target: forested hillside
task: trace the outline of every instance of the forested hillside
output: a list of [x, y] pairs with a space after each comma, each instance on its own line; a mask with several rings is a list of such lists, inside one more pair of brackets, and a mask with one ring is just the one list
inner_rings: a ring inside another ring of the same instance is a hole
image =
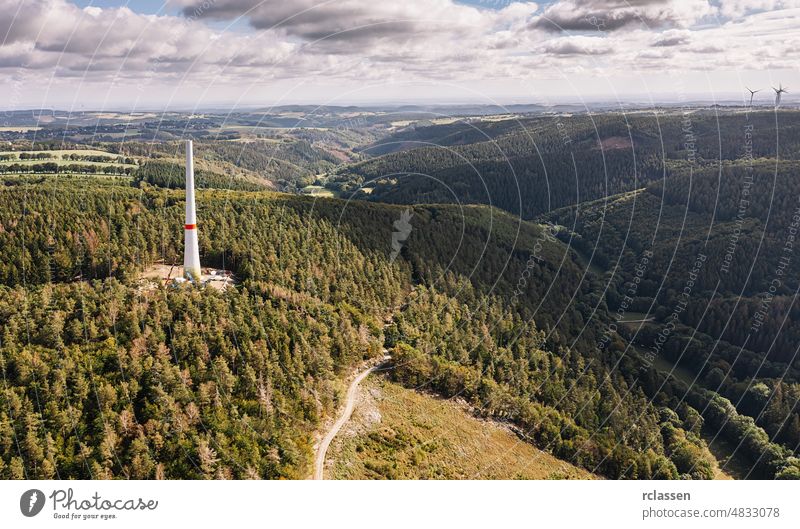
[[[157, 284], [141, 279], [152, 264], [180, 264], [183, 250], [184, 174], [174, 143], [134, 143], [103, 147], [134, 164], [128, 177], [18, 173], [0, 175], [0, 355], [0, 478], [301, 478], [309, 475], [317, 433], [340, 404], [344, 379], [363, 362], [391, 353], [391, 378], [406, 387], [464, 400], [478, 415], [510, 423], [523, 439], [570, 463], [607, 478], [711, 479], [716, 467], [707, 446], [721, 439], [747, 467], [746, 477], [800, 478], [800, 369], [796, 355], [798, 311], [794, 303], [800, 269], [794, 250], [800, 221], [796, 161], [782, 161], [797, 152], [797, 113], [715, 114], [707, 110], [688, 113], [551, 116], [406, 128], [358, 153], [352, 148], [376, 135], [369, 131], [320, 131], [248, 138], [250, 142], [200, 140], [197, 199], [201, 263], [235, 273], [236, 285], [223, 291]], [[311, 175], [347, 161], [322, 180], [346, 190], [363, 185], [373, 190], [361, 200], [322, 199], [265, 191], [266, 186], [296, 187]], [[780, 144], [774, 136], [776, 115], [780, 120]]]
[[[137, 182], [144, 182], [161, 187], [176, 189], [185, 189], [185, 167], [180, 164], [168, 161], [158, 160], [151, 160], [146, 162], [134, 173], [134, 177]], [[238, 175], [225, 175], [207, 170], [197, 169], [195, 173], [195, 184], [197, 188], [211, 188], [255, 191], [268, 189], [269, 187], [266, 182], [243, 178]]]
[[[241, 286], [224, 292], [166, 287], [142, 289], [136, 274], [152, 261], [178, 262], [181, 251], [182, 192], [163, 188], [65, 181], [20, 179], [0, 190], [0, 241], [4, 250], [0, 311], [4, 322], [0, 358], [6, 383], [2, 393], [0, 471], [4, 477], [237, 477], [304, 477], [309, 469], [314, 433], [340, 397], [335, 385], [355, 365], [389, 347], [394, 356], [396, 379], [410, 386], [426, 386], [447, 396], [462, 395], [489, 416], [516, 423], [536, 445], [587, 469], [611, 477], [709, 477], [710, 467], [698, 429], [703, 420], [688, 405], [675, 405], [666, 395], [652, 401], [636, 381], [637, 364], [615, 369], [621, 351], [598, 351], [605, 311], [595, 279], [585, 279], [574, 255], [544, 228], [487, 208], [417, 207], [411, 213], [412, 229], [396, 259], [391, 259], [393, 224], [404, 213], [401, 207], [225, 190], [198, 192], [202, 263], [232, 269], [241, 280]], [[778, 448], [760, 474], [775, 475], [792, 465]], [[384, 334], [382, 320], [393, 311], [394, 323]]]
[[387, 154], [339, 169], [335, 180], [373, 189], [369, 194], [356, 194], [356, 198], [395, 203], [470, 203], [490, 204], [526, 218], [562, 207], [640, 188], [666, 177], [745, 156], [757, 158], [777, 156], [779, 148], [781, 158], [791, 158], [800, 151], [800, 113], [788, 112], [776, 116], [769, 112], [746, 114], [729, 112], [717, 115], [709, 111], [688, 110], [683, 114], [679, 112], [553, 116], [494, 122], [463, 123], [418, 128], [388, 137], [365, 152]]
[[[748, 418], [733, 435], [744, 438], [753, 421], [764, 428], [772, 440], [795, 452], [800, 444], [800, 365], [796, 354], [799, 317], [796, 305], [800, 260], [795, 256], [796, 234], [800, 225], [800, 205], [796, 162], [763, 161], [750, 164], [742, 162], [724, 165], [720, 170], [710, 168], [649, 185], [647, 190], [552, 212], [547, 219], [570, 228], [560, 234], [605, 271], [611, 287], [606, 297], [610, 309], [623, 316], [628, 311], [649, 314], [655, 319], [629, 328], [629, 337], [642, 347], [651, 360], [658, 357], [689, 370], [696, 382], [680, 391], [690, 402], [708, 389], [730, 399], [737, 411]], [[643, 254], [650, 254], [646, 266], [641, 266]], [[728, 429], [736, 421], [725, 421]]]
[[[519, 423], [539, 445], [588, 468], [615, 477], [705, 475], [699, 448], [690, 463], [671, 461], [673, 434], [665, 435], [664, 415], [620, 377], [595, 390], [596, 381], [608, 378], [603, 357], [591, 362], [597, 327], [589, 324], [592, 286], [583, 280], [566, 247], [546, 236], [543, 230], [481, 207], [467, 210], [465, 218], [456, 208], [417, 208], [413, 230], [396, 262], [388, 262], [392, 225], [401, 209], [368, 204], [305, 200], [286, 196], [215, 191], [200, 193], [201, 245], [204, 262], [232, 269], [244, 279], [242, 289], [223, 293], [162, 289], [149, 295], [133, 288], [137, 269], [160, 258], [173, 263], [180, 254], [180, 220], [182, 212], [180, 193], [157, 189], [110, 186], [54, 192], [53, 181], [5, 189], [4, 248], [26, 248], [26, 259], [7, 259], [5, 283], [21, 285], [4, 291], [7, 326], [3, 346], [7, 375], [18, 389], [6, 395], [11, 411], [39, 428], [15, 421], [12, 438], [27, 435], [30, 445], [17, 456], [9, 444], [5, 466], [9, 473], [25, 469], [43, 477], [56, 470], [78, 475], [195, 476], [301, 476], [308, 463], [312, 431], [336, 400], [328, 381], [362, 359], [378, 353], [384, 340], [378, 321], [416, 282], [427, 286], [419, 300], [400, 313], [386, 343], [395, 351], [398, 379], [411, 384], [425, 380], [443, 394], [459, 393], [484, 405], [485, 413]], [[651, 425], [619, 446], [615, 442], [629, 420], [643, 410]], [[78, 447], [58, 402], [71, 406], [74, 426], [82, 425], [96, 446]], [[127, 373], [144, 374], [148, 368], [173, 373], [172, 382], [138, 377], [112, 391]], [[62, 364], [86, 389], [73, 396], [64, 388]], [[58, 395], [50, 408], [39, 406], [42, 396]], [[48, 424], [63, 424], [60, 436], [54, 436]], [[500, 299], [512, 300], [514, 308], [501, 310]], [[164, 393], [176, 404], [167, 407], [157, 395]], [[49, 454], [32, 449], [38, 443], [51, 447]], [[168, 429], [165, 416], [185, 426]], [[440, 316], [454, 328], [437, 329]], [[45, 238], [46, 226], [64, 226]], [[522, 286], [517, 280], [527, 269], [529, 280]], [[247, 430], [258, 432], [258, 438], [247, 441]], [[540, 248], [536, 255], [516, 248]], [[584, 302], [568, 303], [576, 292]], [[677, 434], [692, 446], [691, 434]], [[99, 278], [90, 284], [72, 278]], [[413, 352], [426, 356], [407, 362]], [[514, 319], [533, 315], [532, 323]], [[41, 331], [28, 336], [30, 324]]]
[[335, 406], [333, 381], [361, 360], [381, 353], [381, 319], [386, 307], [397, 304], [409, 281], [404, 267], [358, 249], [326, 220], [294, 214], [272, 195], [248, 196], [233, 206], [223, 195], [200, 194], [204, 263], [225, 263], [244, 279], [244, 287], [227, 291], [163, 288], [145, 291], [137, 286], [136, 270], [158, 258], [174, 261], [180, 253], [182, 202], [177, 193], [149, 188], [66, 186], [60, 181], [57, 186], [18, 186], [1, 190], [5, 285], [0, 288], [0, 318], [4, 322], [0, 354], [5, 383], [0, 404], [0, 475], [7, 478], [98, 478], [305, 477], [309, 467], [312, 433]]
[[304, 139], [274, 138], [276, 139], [259, 139], [246, 142], [228, 142], [212, 141], [198, 145], [198, 155], [207, 159], [225, 161], [258, 174], [271, 181], [284, 187], [288, 185], [307, 185], [313, 183], [315, 176], [332, 168], [341, 161], [327, 151]]

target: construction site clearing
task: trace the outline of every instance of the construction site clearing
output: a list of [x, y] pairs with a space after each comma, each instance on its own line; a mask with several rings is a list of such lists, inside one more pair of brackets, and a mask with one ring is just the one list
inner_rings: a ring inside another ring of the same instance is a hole
[[[139, 279], [142, 284], [140, 288], [144, 290], [149, 289], [156, 289], [159, 285], [178, 286], [190, 282], [183, 277], [183, 267], [179, 265], [154, 264], [139, 275]], [[238, 279], [229, 271], [221, 269], [207, 268], [201, 268], [202, 278], [199, 285], [213, 288], [222, 291], [239, 283]]]

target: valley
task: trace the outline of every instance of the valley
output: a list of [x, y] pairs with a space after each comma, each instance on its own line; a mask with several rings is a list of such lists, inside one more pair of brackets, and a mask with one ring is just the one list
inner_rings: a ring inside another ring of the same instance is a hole
[[[227, 116], [174, 114], [157, 125], [146, 114], [126, 120], [114, 114], [35, 124], [19, 119], [4, 130], [0, 180], [0, 363], [6, 384], [0, 394], [0, 475], [7, 478], [267, 479], [316, 477], [354, 479], [692, 479], [800, 477], [800, 374], [795, 352], [800, 259], [793, 258], [799, 115], [794, 109], [779, 112], [780, 152], [774, 150], [776, 113], [704, 108], [625, 112], [569, 113], [537, 108], [518, 113], [475, 108], [427, 109], [289, 108]], [[236, 279], [223, 289], [195, 289], [161, 278], [181, 266], [185, 179], [179, 137], [194, 137], [200, 258], [204, 267], [230, 272]], [[696, 141], [688, 151], [682, 138], [689, 118]], [[138, 132], [132, 138], [113, 136], [134, 121]], [[752, 146], [742, 149], [743, 128], [751, 125]]]

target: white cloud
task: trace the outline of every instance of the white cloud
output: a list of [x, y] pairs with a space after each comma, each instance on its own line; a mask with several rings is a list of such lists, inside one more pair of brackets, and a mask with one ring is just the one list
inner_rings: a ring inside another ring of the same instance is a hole
[[205, 0], [180, 0], [185, 16], [223, 20], [246, 19], [256, 29], [282, 31], [290, 35], [313, 41], [322, 40], [370, 41], [387, 37], [414, 37], [423, 32], [452, 32], [484, 27], [489, 19], [484, 12], [476, 8], [455, 3], [450, 0], [405, 0], [401, 2], [385, 2], [370, 0], [216, 0], [212, 2]]
[[[282, 41], [269, 34], [245, 35], [215, 32], [203, 24], [176, 17], [137, 14], [126, 7], [103, 9], [96, 7], [80, 8], [63, 0], [26, 0], [21, 14], [15, 17], [17, 0], [0, 0], [0, 35], [5, 28], [8, 37], [0, 48], [0, 57], [5, 57], [5, 67], [52, 68], [59, 75], [82, 75], [95, 76], [97, 72], [114, 72], [121, 77], [138, 76], [142, 69], [178, 73], [194, 70], [201, 73], [211, 65], [224, 64], [239, 58], [245, 66], [270, 64], [285, 58], [297, 45]], [[254, 48], [258, 50], [256, 59], [253, 55]], [[234, 61], [231, 66], [240, 65]]]
[[667, 27], [688, 27], [705, 17], [715, 14], [716, 10], [707, 0], [559, 0], [546, 8], [543, 13], [531, 22], [531, 28], [557, 32], [568, 31], [613, 31], [630, 27], [656, 29]]
[[671, 29], [673, 30], [668, 30], [656, 35], [651, 45], [655, 47], [668, 47], [677, 46], [689, 43], [692, 38], [692, 32], [688, 30]]
[[537, 51], [555, 55], [603, 55], [612, 53], [613, 49], [609, 40], [600, 37], [578, 36], [569, 36], [547, 40]]
[[720, 0], [720, 14], [727, 18], [740, 18], [745, 15], [758, 12], [780, 10], [800, 7], [800, 0]]
[[128, 79], [206, 87], [223, 85], [234, 100], [241, 92], [287, 80], [313, 85], [426, 80], [461, 82], [554, 78], [569, 72], [599, 72], [607, 76], [656, 71], [704, 71], [771, 68], [798, 69], [797, 43], [800, 38], [800, 9], [778, 9], [798, 3], [788, 0], [724, 1], [712, 4], [704, 0], [562, 0], [542, 6], [529, 2], [514, 2], [500, 9], [484, 9], [444, 0], [410, 0], [394, 3], [369, 0], [212, 0], [179, 0], [184, 16], [150, 16], [125, 8], [78, 7], [66, 0], [0, 0], [0, 74], [0, 89], [22, 70], [26, 77], [79, 79], [82, 84], [94, 83], [108, 90], [114, 80]]

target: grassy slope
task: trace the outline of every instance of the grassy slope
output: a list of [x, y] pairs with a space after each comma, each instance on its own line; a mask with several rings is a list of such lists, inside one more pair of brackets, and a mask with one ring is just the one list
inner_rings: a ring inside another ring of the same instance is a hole
[[[99, 156], [110, 156], [114, 157], [119, 156], [114, 153], [97, 149], [71, 149], [61, 150], [55, 149], [57, 150], [17, 150], [7, 151], [9, 150], [0, 151], [0, 155], [7, 154], [14, 154], [18, 155], [22, 153], [35, 154], [45, 153], [50, 154], [55, 158], [59, 158], [65, 154], [69, 154]], [[41, 160], [45, 162], [49, 160]]]
[[104, 167], [107, 166], [117, 166], [135, 168], [139, 166], [133, 164], [117, 163], [116, 161], [100, 162], [76, 160], [50, 159], [48, 160], [16, 160], [0, 161], [0, 165], [10, 165], [14, 164], [25, 165], [33, 165], [45, 163], [55, 163], [60, 166], [73, 165], [80, 165]]
[[498, 423], [475, 418], [463, 405], [416, 392], [393, 383], [380, 376], [373, 376], [362, 384], [356, 409], [351, 420], [331, 446], [326, 474], [335, 479], [586, 479], [595, 477], [589, 473], [519, 440], [511, 431]]
[[72, 165], [95, 166], [99, 167], [114, 166], [133, 168], [139, 167], [134, 164], [119, 163], [115, 160], [111, 161], [98, 162], [81, 160], [65, 160], [61, 157], [66, 154], [73, 154], [83, 156], [107, 156], [115, 158], [121, 155], [105, 151], [92, 149], [78, 149], [76, 150], [53, 150], [43, 151], [39, 150], [27, 151], [0, 151], [0, 155], [10, 154], [14, 154], [18, 156], [22, 153], [32, 154], [47, 153], [51, 155], [51, 158], [38, 160], [22, 160], [18, 159], [8, 160], [0, 160], [0, 165], [10, 165], [14, 164], [25, 165], [33, 165], [47, 163], [55, 163], [61, 166]]

